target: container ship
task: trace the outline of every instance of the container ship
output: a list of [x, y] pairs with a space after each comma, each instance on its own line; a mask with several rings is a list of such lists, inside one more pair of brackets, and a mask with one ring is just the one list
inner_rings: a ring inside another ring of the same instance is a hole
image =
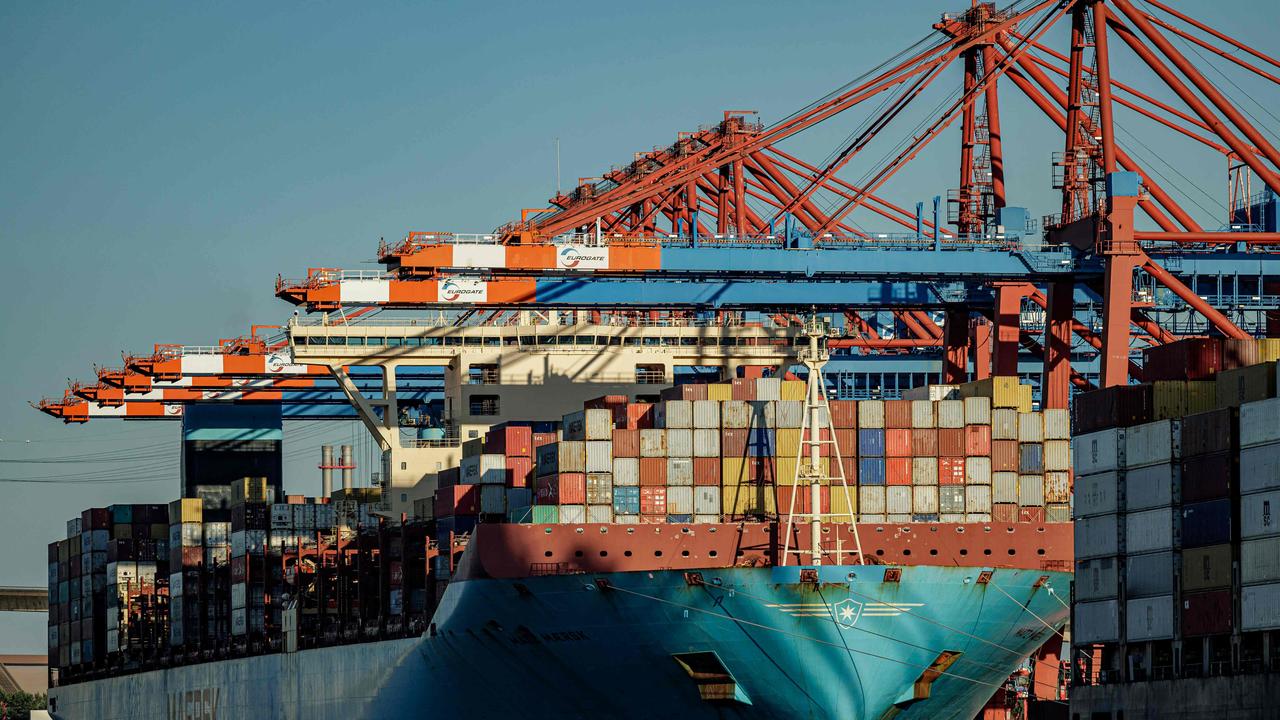
[[648, 717], [664, 712], [701, 717], [972, 717], [1032, 667], [1054, 691], [1064, 682], [1056, 658], [1069, 613], [1072, 562], [1070, 418], [1065, 410], [1032, 411], [1029, 389], [1012, 377], [919, 389], [912, 400], [828, 401], [817, 365], [807, 382], [772, 376], [669, 387], [650, 401], [606, 394], [551, 422], [502, 422], [463, 444], [461, 462], [440, 471], [434, 496], [397, 516], [379, 510], [375, 491], [345, 487], [317, 497], [279, 496], [267, 477], [241, 477], [224, 492], [153, 504], [89, 509], [68, 523], [67, 538], [49, 546], [50, 654], [57, 666], [50, 708], [58, 718], [364, 718], [421, 706], [460, 717]]

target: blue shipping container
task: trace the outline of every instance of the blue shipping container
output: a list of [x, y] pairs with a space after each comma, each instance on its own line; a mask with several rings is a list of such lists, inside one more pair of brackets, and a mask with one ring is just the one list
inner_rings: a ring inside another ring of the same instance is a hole
[[667, 523], [686, 524], [692, 523], [693, 515], [689, 514], [669, 514], [667, 517]]
[[640, 488], [637, 486], [615, 486], [613, 489], [613, 512], [616, 514], [624, 514], [635, 515], [640, 513]]
[[1228, 498], [1203, 502], [1186, 504], [1183, 509], [1182, 536], [1182, 545], [1187, 548], [1202, 547], [1230, 543], [1232, 535], [1232, 523], [1231, 502]]
[[912, 522], [938, 522], [941, 517], [937, 514], [912, 514]]
[[863, 457], [859, 459], [858, 470], [858, 483], [864, 485], [886, 485], [886, 462], [884, 458], [880, 457]]
[[864, 457], [883, 457], [885, 454], [885, 432], [881, 429], [863, 429], [858, 431], [858, 455]]
[[126, 504], [117, 504], [109, 507], [113, 524], [133, 524], [133, 506]]
[[771, 457], [776, 455], [776, 435], [774, 430], [756, 427], [749, 430], [748, 439], [748, 457]]
[[1043, 446], [1038, 443], [1025, 443], [1020, 445], [1020, 472], [1026, 474], [1038, 474], [1043, 472], [1044, 463], [1043, 460]]

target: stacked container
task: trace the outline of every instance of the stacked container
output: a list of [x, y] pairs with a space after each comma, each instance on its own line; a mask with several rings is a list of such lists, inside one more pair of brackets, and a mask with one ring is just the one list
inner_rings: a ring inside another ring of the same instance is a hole
[[1239, 456], [1240, 498], [1240, 571], [1242, 587], [1241, 598], [1241, 630], [1247, 632], [1280, 628], [1280, 398], [1272, 398], [1242, 404], [1240, 410], [1240, 452]]

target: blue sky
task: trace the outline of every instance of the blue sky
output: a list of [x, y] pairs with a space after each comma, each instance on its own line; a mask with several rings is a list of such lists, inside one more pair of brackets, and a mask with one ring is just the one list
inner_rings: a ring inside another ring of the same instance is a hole
[[[416, 229], [484, 231], [518, 215], [520, 207], [541, 207], [554, 188], [553, 139], [560, 137], [564, 184], [629, 160], [633, 152], [673, 141], [676, 132], [716, 121], [724, 108], [756, 108], [768, 123], [802, 106], [922, 37], [941, 12], [967, 4], [916, 0], [908, 3], [838, 2], [766, 2], [522, 3], [83, 3], [0, 3], [0, 237], [7, 261], [0, 291], [0, 319], [6, 346], [0, 356], [0, 460], [97, 455], [120, 447], [137, 449], [139, 476], [173, 479], [139, 484], [51, 485], [0, 483], [0, 584], [43, 585], [45, 544], [63, 534], [63, 522], [84, 507], [120, 502], [165, 502], [178, 492], [176, 426], [98, 422], [68, 429], [28, 408], [26, 401], [60, 393], [66, 378], [89, 379], [93, 364], [117, 364], [121, 350], [147, 350], [154, 342], [206, 343], [245, 332], [251, 323], [283, 320], [291, 310], [271, 295], [276, 273], [299, 276], [310, 266], [370, 268], [377, 242]], [[1034, 216], [1053, 211], [1047, 159], [1062, 141], [1025, 101], [1009, 100], [1004, 115], [1012, 204], [1029, 205]], [[1225, 186], [1223, 160], [1151, 134], [1136, 120], [1129, 127], [1209, 194], [1195, 213], [1216, 228]], [[1221, 4], [1195, 0], [1178, 6], [1274, 54], [1270, 2], [1235, 2], [1229, 17], [1213, 17]], [[954, 185], [954, 150], [947, 149], [902, 175], [887, 194], [907, 205]], [[314, 485], [314, 445], [352, 438], [357, 431], [340, 424], [308, 428], [288, 448], [287, 484], [300, 493]], [[0, 616], [0, 651], [42, 651], [44, 618]], [[0, 478], [51, 477], [59, 472], [121, 474], [134, 465], [116, 462], [57, 465], [0, 464]], [[822, 159], [846, 125], [804, 146], [810, 159]], [[1280, 122], [1249, 106], [1273, 130]], [[1276, 95], [1254, 94], [1272, 108]], [[940, 81], [954, 88], [959, 70]]]

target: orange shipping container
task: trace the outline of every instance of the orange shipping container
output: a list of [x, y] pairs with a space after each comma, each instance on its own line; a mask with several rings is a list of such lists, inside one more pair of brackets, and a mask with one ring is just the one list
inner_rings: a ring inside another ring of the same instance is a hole
[[938, 454], [938, 431], [935, 429], [915, 429], [911, 431], [912, 439], [912, 455], [918, 457], [936, 457]]
[[756, 399], [755, 394], [755, 380], [750, 378], [736, 378], [731, 381], [731, 399], [743, 401], [751, 401]]
[[528, 457], [506, 457], [506, 487], [523, 488], [529, 487], [533, 474], [533, 459]]
[[[812, 512], [811, 495], [811, 488], [807, 486], [778, 486], [777, 491], [777, 509], [780, 516], [784, 517], [791, 512], [798, 514]], [[820, 490], [820, 499], [821, 507], [819, 512], [823, 514], [830, 514], [830, 487], [822, 486]], [[795, 503], [792, 507], [793, 498]]]
[[649, 403], [631, 403], [626, 406], [626, 413], [624, 425], [627, 430], [649, 429], [653, 427], [653, 404]]
[[857, 430], [849, 428], [837, 428], [835, 431], [835, 439], [842, 458], [856, 455], [857, 445]]
[[962, 456], [946, 456], [939, 458], [938, 462], [939, 484], [944, 485], [965, 485], [965, 478], [966, 458]]
[[965, 430], [965, 456], [989, 456], [991, 452], [991, 425], [966, 425]]
[[912, 431], [908, 429], [891, 429], [885, 431], [885, 435], [886, 455], [890, 457], [909, 457], [912, 453]]
[[666, 457], [660, 458], [639, 458], [640, 486], [661, 486], [665, 487], [667, 483], [667, 471], [668, 461]]
[[665, 520], [666, 508], [666, 493], [667, 487], [663, 486], [641, 487], [640, 492], [640, 507], [642, 515], [663, 515]]
[[639, 456], [639, 430], [635, 429], [631, 429], [619, 430], [615, 429], [612, 433], [612, 453], [614, 458], [633, 458]]
[[1017, 441], [1009, 440], [999, 440], [991, 442], [992, 472], [1018, 472], [1020, 463], [1019, 445]]
[[908, 457], [891, 457], [886, 460], [886, 485], [912, 485], [912, 458]]
[[858, 404], [856, 401], [842, 400], [835, 400], [829, 402], [831, 413], [832, 426], [838, 430], [845, 429], [856, 429], [857, 425], [857, 416]]
[[938, 452], [939, 456], [961, 457], [966, 455], [966, 434], [963, 428], [938, 429]]
[[885, 424], [886, 428], [911, 428], [912, 424], [912, 401], [906, 400], [890, 400], [885, 402]]
[[693, 459], [694, 486], [719, 486], [721, 482], [721, 472], [722, 460], [717, 457], [701, 457]]

